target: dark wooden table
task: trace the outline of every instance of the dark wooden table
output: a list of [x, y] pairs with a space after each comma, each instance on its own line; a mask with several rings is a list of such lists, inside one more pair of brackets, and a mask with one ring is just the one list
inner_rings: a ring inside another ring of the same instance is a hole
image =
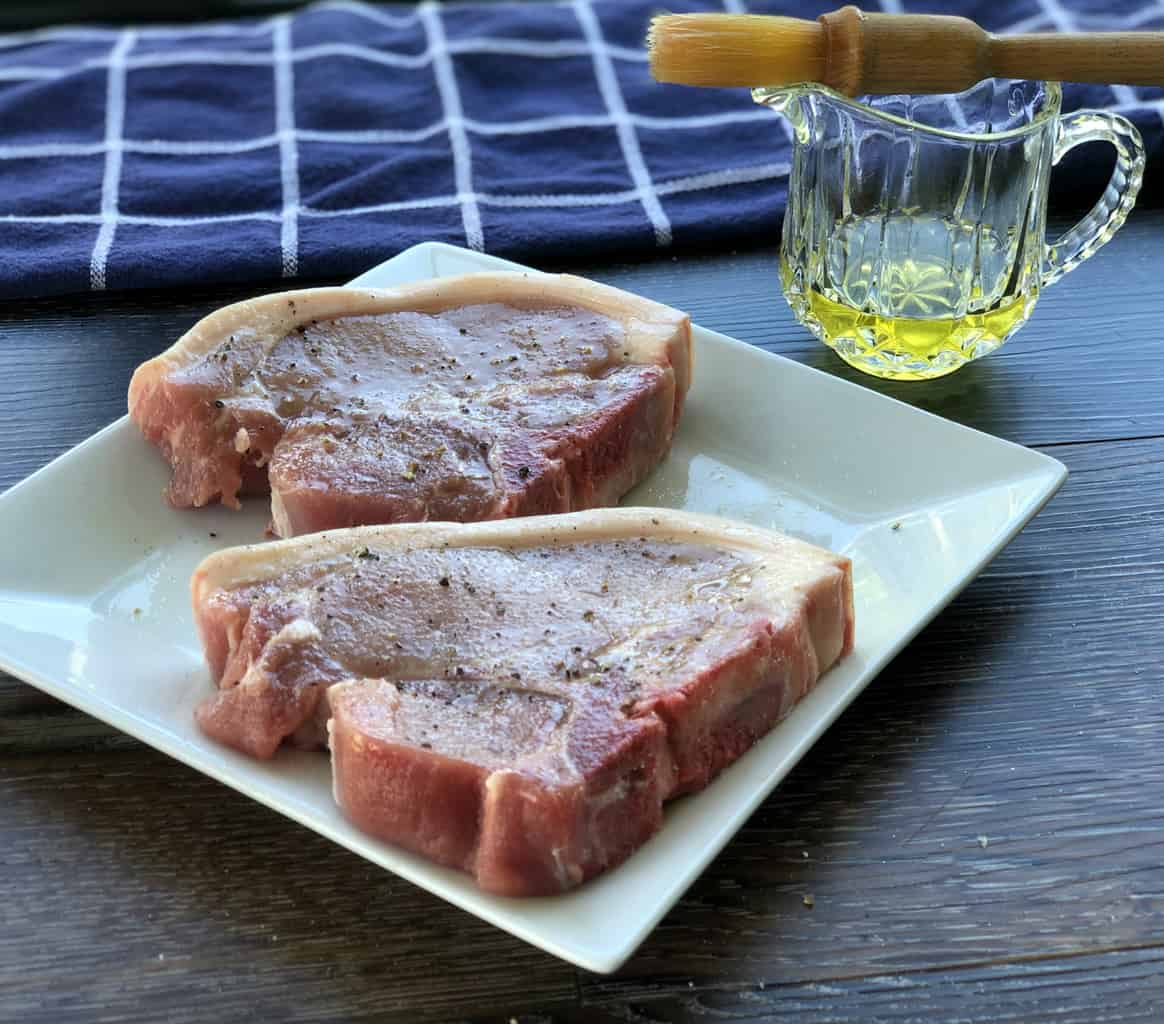
[[[1006, 552], [867, 690], [749, 822], [622, 971], [608, 978], [580, 972], [476, 920], [201, 775], [10, 678], [0, 678], [0, 1021], [542, 1021], [773, 1020], [850, 1021], [1159, 1021], [1164, 1013], [1164, 494], [1164, 361], [1160, 344], [1164, 211], [1141, 211], [1101, 256], [1046, 294], [1032, 323], [1002, 351], [939, 383], [887, 386], [850, 372], [795, 324], [778, 292], [771, 250], [630, 266], [582, 267], [583, 272], [690, 310], [699, 322], [1000, 436], [1053, 452], [1073, 473], [1063, 491]], [[263, 286], [193, 292], [97, 296], [7, 305], [0, 313], [0, 490], [121, 415], [129, 372], [210, 309]]]

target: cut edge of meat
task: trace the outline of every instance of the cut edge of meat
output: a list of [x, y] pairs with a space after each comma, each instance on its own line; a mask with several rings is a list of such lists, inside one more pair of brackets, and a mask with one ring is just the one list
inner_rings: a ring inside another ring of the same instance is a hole
[[482, 889], [506, 896], [544, 895], [564, 891], [623, 861], [662, 825], [662, 806], [671, 787], [672, 774], [664, 724], [654, 716], [622, 717], [613, 709], [588, 708], [595, 727], [610, 737], [605, 764], [586, 777], [548, 779], [522, 762], [491, 768], [387, 735], [370, 736], [360, 725], [361, 705], [391, 698], [392, 684], [381, 680], [352, 680], [329, 688], [332, 716], [328, 725], [335, 801], [361, 830], [441, 863], [470, 873]]
[[[539, 439], [535, 430], [526, 449], [512, 452], [509, 469], [493, 460], [496, 445], [475, 443], [471, 434], [456, 439], [446, 423], [441, 452], [450, 452], [466, 466], [475, 460], [489, 480], [474, 502], [466, 501], [470, 514], [444, 514], [441, 519], [464, 522], [562, 513], [612, 505], [649, 475], [670, 450], [674, 432], [675, 376], [670, 367], [641, 366], [630, 389], [614, 398], [609, 398], [574, 422], [573, 432], [564, 437]], [[391, 491], [356, 493], [346, 488], [320, 488], [306, 474], [288, 472], [287, 465], [295, 460], [316, 459], [323, 466], [331, 456], [310, 441], [328, 432], [327, 424], [311, 423], [287, 430], [270, 464], [271, 532], [282, 538], [352, 526], [427, 521], [427, 503], [423, 497], [403, 497]], [[513, 461], [522, 461], [526, 479], [513, 479]], [[430, 480], [440, 462], [426, 464]], [[331, 450], [346, 443], [333, 440]], [[425, 426], [419, 422], [414, 428], [418, 434]], [[450, 471], [451, 479], [457, 479], [459, 471]]]

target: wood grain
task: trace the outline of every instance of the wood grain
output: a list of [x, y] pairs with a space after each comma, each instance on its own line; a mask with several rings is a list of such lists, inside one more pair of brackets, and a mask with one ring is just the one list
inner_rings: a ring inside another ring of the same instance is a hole
[[1164, 32], [1132, 32], [1016, 34], [992, 37], [990, 44], [990, 76], [1106, 84], [1117, 83], [1132, 85], [1164, 85]]
[[[1164, 607], [1164, 418], [1154, 332], [1164, 215], [1140, 214], [1105, 254], [1046, 295], [1032, 324], [998, 355], [926, 387], [859, 382], [1005, 437], [1049, 446], [1073, 474], [1054, 502], [873, 684], [762, 807], [621, 972], [607, 979], [580, 973], [423, 893], [260, 806], [20, 683], [0, 677], [0, 1021], [510, 1021], [830, 1020], [837, 1021], [1148, 1021], [1164, 998], [1164, 672], [1159, 624]], [[121, 413], [131, 367], [166, 345], [201, 314], [254, 288], [32, 302], [0, 322], [0, 363], [10, 394], [0, 411], [0, 485], [10, 484]], [[791, 321], [777, 290], [770, 250], [586, 272], [691, 310], [702, 323], [847, 376], [847, 371]]]
[[99, 755], [4, 758], [0, 768], [4, 797], [0, 842], [5, 914], [0, 936], [0, 1019], [10, 1021], [166, 1020], [172, 1022], [255, 1019], [266, 1021], [383, 1020], [440, 1020], [498, 1002], [516, 1009], [572, 1001], [576, 992], [572, 969], [451, 908], [325, 840], [153, 751], [140, 749]]
[[583, 1021], [599, 1024], [724, 1020], [736, 1022], [779, 1021], [875, 1021], [879, 1024], [915, 1024], [955, 1020], [962, 1024], [996, 1024], [1001, 1021], [1094, 1024], [1098, 1021], [1146, 1022], [1159, 1020], [1158, 995], [1164, 985], [1164, 954], [1158, 949], [1132, 949], [1088, 955], [1017, 960], [999, 964], [974, 964], [954, 969], [910, 971], [788, 984], [756, 982], [714, 988], [668, 989], [641, 993], [631, 1004], [602, 991], [585, 993], [583, 1008], [575, 1014], [554, 1016], [554, 1021]]

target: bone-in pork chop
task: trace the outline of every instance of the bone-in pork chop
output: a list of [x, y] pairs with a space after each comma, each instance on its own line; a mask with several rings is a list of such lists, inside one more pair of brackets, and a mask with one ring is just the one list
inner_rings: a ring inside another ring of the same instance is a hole
[[354, 824], [372, 834], [473, 874], [482, 888], [516, 896], [564, 891], [625, 858], [659, 828], [664, 800], [700, 788], [765, 734], [853, 644], [852, 577], [847, 559], [782, 535], [710, 518], [654, 509], [616, 509], [499, 522], [364, 527], [220, 552], [201, 564], [192, 581], [196, 619], [218, 692], [199, 708], [198, 720], [208, 735], [257, 757], [269, 758], [286, 738], [316, 743], [329, 731], [337, 799]]
[[205, 318], [166, 352], [137, 368], [129, 390], [130, 415], [173, 466], [167, 498], [178, 507], [198, 507], [217, 501], [237, 508], [240, 494], [270, 491], [274, 532], [285, 536], [368, 523], [486, 520], [612, 505], [655, 467], [668, 451], [690, 379], [690, 330], [684, 313], [574, 276], [483, 272], [382, 291], [330, 288], [276, 294], [226, 307]]

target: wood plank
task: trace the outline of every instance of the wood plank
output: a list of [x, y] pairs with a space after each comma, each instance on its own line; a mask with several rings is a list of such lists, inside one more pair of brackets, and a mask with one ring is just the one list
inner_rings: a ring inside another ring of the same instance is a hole
[[244, 1020], [293, 1022], [394, 1020], [433, 1021], [468, 1015], [482, 1007], [549, 1008], [575, 999], [575, 971], [426, 894], [301, 827], [151, 750], [76, 756], [38, 756], [0, 759], [0, 869], [4, 927], [0, 929], [0, 1020], [32, 1022], [164, 1020], [170, 1023]]
[[621, 992], [610, 992], [598, 983], [585, 989], [582, 1008], [573, 1015], [554, 1015], [559, 1024], [574, 1020], [595, 1024], [620, 1024], [629, 1020], [675, 1022], [725, 1020], [743, 1023], [765, 1021], [875, 1021], [879, 1024], [913, 1024], [955, 1020], [962, 1024], [1039, 1024], [1095, 1024], [1100, 1021], [1153, 1022], [1159, 1019], [1159, 994], [1164, 991], [1164, 949], [1157, 947], [1069, 957], [1042, 958], [998, 964], [970, 965], [952, 970], [901, 972], [787, 985], [765, 983], [762, 979], [740, 985], [640, 993], [629, 1003]]

